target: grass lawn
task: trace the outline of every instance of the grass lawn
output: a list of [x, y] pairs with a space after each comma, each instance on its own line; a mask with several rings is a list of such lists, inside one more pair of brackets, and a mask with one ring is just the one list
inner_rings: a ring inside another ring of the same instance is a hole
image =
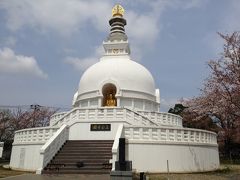
[[0, 167], [0, 178], [5, 178], [6, 177], [19, 175], [24, 174], [30, 173], [30, 172], [16, 171], [10, 169], [6, 169], [1, 166]]
[[[240, 165], [231, 165], [223, 164], [225, 165], [221, 165], [220, 169], [216, 171], [210, 172], [198, 173], [180, 174], [147, 174], [147, 176], [149, 179], [150, 180], [230, 180], [228, 179], [236, 180], [240, 180]], [[137, 177], [136, 179], [138, 179]]]

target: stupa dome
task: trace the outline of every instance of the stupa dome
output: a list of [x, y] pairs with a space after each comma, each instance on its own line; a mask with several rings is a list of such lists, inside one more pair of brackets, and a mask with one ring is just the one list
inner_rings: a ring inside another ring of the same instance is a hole
[[88, 68], [82, 76], [79, 85], [78, 94], [82, 94], [99, 90], [101, 91], [103, 85], [107, 83], [111, 83], [115, 85], [118, 90], [125, 90], [144, 93], [149, 94], [155, 96], [155, 85], [154, 80], [151, 74], [145, 67], [134, 61], [130, 60], [129, 56], [105, 56], [97, 63]]

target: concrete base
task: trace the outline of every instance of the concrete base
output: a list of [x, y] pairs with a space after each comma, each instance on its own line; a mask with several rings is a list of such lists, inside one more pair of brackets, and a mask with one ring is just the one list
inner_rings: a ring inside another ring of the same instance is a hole
[[133, 179], [133, 175], [132, 171], [111, 171], [110, 175], [110, 179], [113, 180], [131, 180]]

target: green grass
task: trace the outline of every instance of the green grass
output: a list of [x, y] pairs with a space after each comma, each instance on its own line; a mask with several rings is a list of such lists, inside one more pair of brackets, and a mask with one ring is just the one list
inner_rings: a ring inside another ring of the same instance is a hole
[[[146, 173], [149, 179], [150, 180], [219, 180], [236, 179], [240, 178], [240, 165], [238, 165], [224, 164], [220, 166], [220, 168], [214, 171], [208, 172], [187, 173], [172, 174], [174, 173], [167, 174], [166, 173], [160, 174], [156, 174]], [[139, 174], [136, 174], [134, 179], [139, 179]]]
[[0, 167], [0, 178], [5, 178], [6, 177], [19, 175], [28, 173], [30, 172], [16, 171], [9, 169], [3, 168], [1, 165]]

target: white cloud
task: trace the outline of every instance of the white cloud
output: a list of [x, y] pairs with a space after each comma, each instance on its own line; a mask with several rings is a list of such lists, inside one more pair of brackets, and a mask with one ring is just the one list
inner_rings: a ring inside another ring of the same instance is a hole
[[172, 98], [168, 99], [161, 99], [161, 104], [160, 105], [161, 111], [165, 111], [164, 112], [169, 110], [169, 109], [174, 107], [175, 104], [180, 103], [180, 100], [175, 98]]
[[145, 45], [151, 44], [155, 42], [160, 31], [161, 26], [158, 26], [158, 19], [151, 14], [137, 14], [136, 12], [130, 11], [127, 15], [126, 20], [127, 18], [128, 24], [127, 28], [126, 26], [128, 36], [135, 42], [140, 45], [142, 45], [147, 44]]
[[0, 73], [9, 74], [21, 74], [35, 76], [42, 78], [47, 78], [47, 74], [42, 71], [39, 67], [35, 58], [33, 57], [29, 57], [21, 55], [16, 55], [14, 51], [12, 49], [8, 48], [3, 48], [5, 49], [0, 49]]
[[[111, 14], [111, 9], [113, 5], [113, 2], [109, 0], [102, 1], [94, 0], [89, 1], [83, 0], [44, 0], [39, 1], [27, 0], [2, 0], [0, 3], [0, 9], [4, 9], [7, 14], [6, 19], [7, 27], [13, 31], [16, 31], [25, 26], [29, 26], [43, 32], [49, 30], [53, 30], [61, 34], [70, 34], [75, 31], [77, 31], [90, 22], [98, 31], [105, 31], [109, 28], [105, 25]], [[147, 41], [154, 41], [159, 33], [160, 26], [159, 19], [163, 10], [169, 7], [180, 8], [191, 8], [200, 6], [203, 0], [177, 0], [167, 1], [157, 0], [149, 1], [144, 0], [140, 1], [135, 1], [136, 6], [135, 9], [126, 10], [126, 15], [128, 22], [129, 36], [131, 36], [135, 39], [139, 39], [139, 42], [146, 40]], [[150, 8], [146, 11], [142, 12], [137, 12], [137, 8], [139, 3]]]
[[[128, 36], [131, 40], [131, 44], [133, 44], [132, 49], [133, 55], [133, 59], [138, 61], [142, 58], [142, 53], [153, 47], [159, 38], [161, 30], [164, 26], [161, 19], [163, 12], [170, 8], [187, 10], [193, 8], [199, 8], [208, 1], [206, 0], [173, 0], [169, 1], [161, 0], [151, 0], [153, 1], [145, 0], [139, 1], [150, 10], [143, 12], [137, 12], [132, 10], [126, 11], [126, 17], [128, 24], [126, 28]], [[133, 2], [138, 4], [139, 0]]]
[[228, 33], [232, 33], [234, 31], [239, 31], [240, 27], [239, 19], [236, 17], [240, 17], [240, 10], [239, 12], [240, 6], [240, 1], [238, 0], [231, 0], [233, 1], [229, 1], [229, 7], [226, 8], [225, 16], [224, 17], [221, 22], [222, 22], [222, 29], [223, 33], [227, 32]]
[[95, 48], [95, 54], [94, 52], [93, 56], [86, 58], [70, 57], [66, 57], [64, 61], [64, 62], [69, 64], [73, 66], [76, 70], [83, 71], [85, 70], [90, 66], [94, 64], [99, 61], [100, 56], [103, 54], [103, 50], [102, 46]]
[[15, 37], [11, 36], [4, 36], [0, 37], [0, 45], [3, 47], [7, 46], [8, 47], [12, 47], [16, 45], [17, 41], [17, 39]]
[[[210, 48], [211, 52], [213, 52], [213, 54], [217, 57], [219, 54], [220, 53], [222, 52], [223, 48], [224, 41], [223, 40], [217, 33], [218, 32], [213, 31], [215, 32], [209, 32], [208, 34], [204, 35], [206, 36], [202, 39], [203, 41], [206, 45], [206, 46]], [[213, 58], [215, 58], [214, 56]]]
[[[39, 1], [27, 0], [10, 0], [12, 1], [2, 0], [0, 3], [0, 8], [4, 9], [7, 13], [6, 20], [7, 26], [11, 31], [16, 31], [24, 27], [30, 27], [40, 32], [44, 32], [53, 31], [65, 37], [71, 36], [73, 33], [78, 31], [85, 26], [92, 24], [97, 31], [106, 32], [110, 29], [107, 25], [107, 22], [111, 16], [111, 9], [113, 5], [113, 2], [109, 0], [102, 1], [94, 0], [89, 1], [85, 0], [43, 0]], [[126, 32], [133, 45], [133, 51], [135, 48], [137, 52], [132, 51], [133, 53], [133, 59], [139, 60], [144, 52], [152, 48], [158, 39], [162, 28], [164, 26], [161, 22], [161, 14], [168, 8], [177, 8], [186, 9], [198, 7], [206, 0], [173, 0], [169, 1], [161, 0], [151, 0], [153, 1], [145, 0], [136, 1], [125, 3], [133, 7], [133, 8], [126, 9], [126, 14], [125, 16], [127, 20]], [[139, 4], [146, 7], [144, 11], [139, 12]], [[84, 59], [87, 65], [87, 61], [93, 62], [92, 56]], [[71, 59], [67, 62], [75, 62], [76, 60]]]
[[17, 40], [15, 37], [10, 36], [6, 38], [5, 41], [6, 46], [14, 46], [16, 44]]
[[219, 17], [220, 20], [222, 20], [218, 22], [219, 29], [216, 29], [218, 30], [208, 32], [203, 39], [203, 41], [218, 58], [221, 52], [222, 54], [223, 50], [224, 40], [216, 33], [219, 32], [223, 34], [230, 34], [234, 32], [235, 31], [239, 31], [240, 27], [240, 24], [238, 18], [235, 17], [240, 17], [240, 10], [239, 12], [240, 6], [240, 1], [238, 0], [231, 0], [233, 1], [229, 1], [228, 6], [224, 7], [223, 16], [224, 17]]
[[68, 35], [84, 26], [87, 22], [94, 23], [95, 27], [100, 30], [106, 29], [104, 23], [107, 18], [109, 14], [109, 9], [111, 9], [111, 6], [107, 0], [106, 2], [93, 0], [91, 1], [67, 0], [43, 0], [39, 1], [25, 0], [15, 0], [7, 1], [9, 0], [4, 0], [0, 2], [0, 8], [5, 9], [7, 13], [7, 26], [10, 30], [15, 31], [20, 29], [25, 26], [29, 26], [43, 32], [51, 30], [55, 31], [63, 35]]
[[76, 69], [82, 71], [86, 69], [93, 64], [97, 62], [98, 59], [94, 58], [83, 58], [83, 59], [75, 57], [67, 57], [65, 60], [65, 62], [71, 65]]

